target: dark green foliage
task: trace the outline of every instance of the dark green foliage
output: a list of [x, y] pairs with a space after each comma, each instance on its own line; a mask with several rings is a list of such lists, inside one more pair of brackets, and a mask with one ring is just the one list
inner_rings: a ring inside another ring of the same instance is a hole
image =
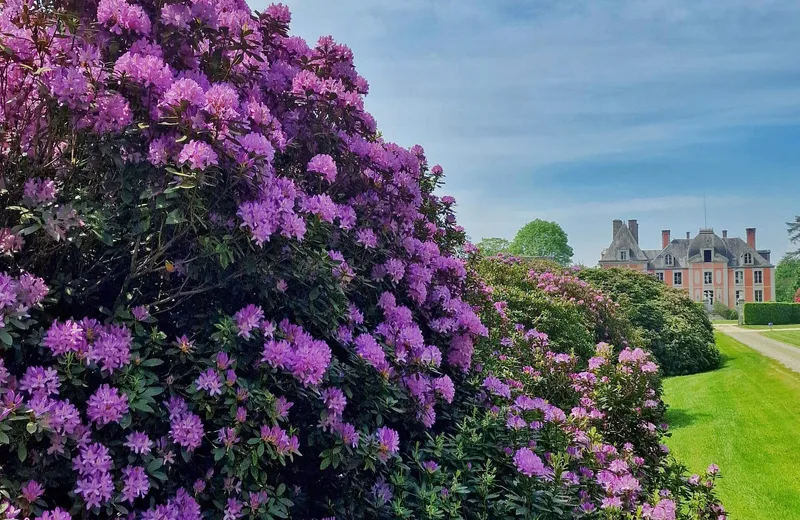
[[793, 258], [787, 254], [778, 264], [775, 270], [775, 293], [776, 301], [783, 302], [794, 302], [795, 295], [800, 288], [800, 258]]
[[745, 325], [766, 325], [770, 323], [775, 325], [788, 324], [800, 324], [800, 303], [770, 302], [749, 302], [744, 304], [743, 311], [743, 321]]
[[738, 319], [738, 312], [734, 309], [731, 308], [720, 302], [714, 302], [713, 309], [714, 313], [720, 316], [725, 319], [730, 320], [734, 320]]
[[580, 272], [579, 276], [600, 288], [620, 305], [620, 309], [636, 331], [631, 340], [632, 345], [652, 350], [665, 375], [684, 375], [713, 369], [719, 366], [719, 352], [714, 342], [712, 325], [703, 309], [690, 300], [684, 292], [668, 287], [651, 276], [627, 269], [587, 269]]

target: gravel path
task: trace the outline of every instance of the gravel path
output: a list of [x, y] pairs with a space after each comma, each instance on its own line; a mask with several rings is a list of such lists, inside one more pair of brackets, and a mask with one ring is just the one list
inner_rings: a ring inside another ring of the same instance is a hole
[[[800, 348], [775, 340], [765, 337], [760, 334], [763, 330], [742, 329], [734, 325], [719, 324], [714, 326], [716, 329], [725, 334], [766, 356], [774, 359], [794, 371], [800, 373]], [[789, 329], [774, 329], [777, 330], [800, 330], [800, 328], [791, 328]]]

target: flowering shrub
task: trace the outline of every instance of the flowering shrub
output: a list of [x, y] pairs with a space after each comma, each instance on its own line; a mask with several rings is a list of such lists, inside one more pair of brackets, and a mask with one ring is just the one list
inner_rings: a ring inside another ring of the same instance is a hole
[[719, 366], [720, 355], [715, 343], [712, 326], [705, 311], [688, 297], [684, 291], [671, 288], [651, 276], [628, 269], [587, 269], [581, 271], [578, 276], [601, 289], [620, 304], [619, 315], [624, 317], [633, 327], [638, 344], [653, 353], [665, 375], [681, 375], [711, 370]]
[[[382, 140], [362, 102], [369, 85], [354, 69], [350, 50], [325, 36], [313, 47], [287, 34], [290, 12], [281, 4], [253, 14], [242, 0], [11, 2], [0, 11], [0, 426], [0, 517], [51, 520], [97, 516], [176, 520], [259, 518], [440, 518], [442, 510], [454, 518], [586, 515], [670, 515], [674, 504], [679, 510], [709, 512], [714, 496], [704, 485], [691, 489], [665, 464], [658, 442], [662, 429], [648, 426], [660, 410], [653, 364], [639, 351], [623, 350], [624, 360], [603, 345], [596, 356], [607, 361], [584, 371], [597, 331], [612, 331], [604, 303], [565, 311], [564, 318], [594, 319], [580, 357], [548, 350], [546, 334], [509, 328], [460, 254], [471, 252], [453, 215], [453, 198], [434, 196], [444, 174], [439, 166], [429, 167], [421, 146], [408, 150]], [[588, 289], [565, 277], [549, 297]], [[498, 322], [491, 338], [475, 307], [487, 306], [482, 312], [488, 323]], [[658, 488], [670, 493], [659, 500], [648, 495]], [[499, 482], [515, 493], [500, 495]]]
[[[482, 319], [493, 324], [492, 334], [501, 334], [501, 340], [479, 341], [475, 353], [476, 368], [471, 380], [479, 390], [475, 396], [459, 403], [471, 410], [449, 431], [440, 433], [411, 452], [412, 464], [397, 466], [390, 481], [375, 492], [384, 500], [391, 496], [395, 515], [405, 518], [433, 518], [449, 516], [459, 518], [613, 518], [626, 519], [725, 518], [725, 512], [714, 496], [714, 482], [719, 469], [712, 465], [704, 475], [685, 476], [682, 467], [672, 459], [662, 442], [665, 429], [657, 366], [646, 351], [626, 347], [616, 353], [610, 344], [599, 342], [589, 360], [552, 350], [549, 335], [510, 320], [508, 316], [515, 310], [510, 303], [493, 300], [498, 293], [485, 286]], [[569, 300], [569, 292], [552, 291], [552, 301]]]

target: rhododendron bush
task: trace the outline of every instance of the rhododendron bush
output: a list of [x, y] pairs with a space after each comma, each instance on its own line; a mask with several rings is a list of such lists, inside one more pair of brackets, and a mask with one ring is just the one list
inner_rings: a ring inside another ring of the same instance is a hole
[[[452, 198], [436, 196], [443, 168], [429, 165], [421, 147], [406, 149], [383, 140], [362, 104], [368, 83], [354, 71], [350, 49], [325, 36], [312, 47], [287, 33], [291, 14], [281, 4], [253, 14], [242, 1], [131, 2], [116, 0], [39, 3], [11, 0], [0, 14], [0, 518], [56, 520], [95, 516], [178, 520], [258, 518], [427, 518], [570, 517], [719, 518], [713, 492], [714, 472], [687, 482], [661, 452], [657, 369], [644, 352], [592, 344], [580, 354], [550, 349], [547, 335], [511, 321], [463, 259], [471, 250], [455, 220]], [[537, 284], [556, 283], [553, 299], [573, 290], [574, 280], [542, 276]], [[608, 301], [586, 310], [601, 330]]]

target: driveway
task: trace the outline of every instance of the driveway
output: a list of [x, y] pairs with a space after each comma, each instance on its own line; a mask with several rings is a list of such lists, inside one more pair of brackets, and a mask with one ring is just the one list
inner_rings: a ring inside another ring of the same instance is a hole
[[[765, 337], [760, 334], [763, 330], [742, 329], [735, 325], [727, 324], [718, 324], [713, 327], [719, 331], [746, 345], [764, 355], [774, 359], [794, 371], [800, 373], [800, 348], [775, 340]], [[782, 330], [800, 330], [800, 329], [790, 329], [779, 329]]]

